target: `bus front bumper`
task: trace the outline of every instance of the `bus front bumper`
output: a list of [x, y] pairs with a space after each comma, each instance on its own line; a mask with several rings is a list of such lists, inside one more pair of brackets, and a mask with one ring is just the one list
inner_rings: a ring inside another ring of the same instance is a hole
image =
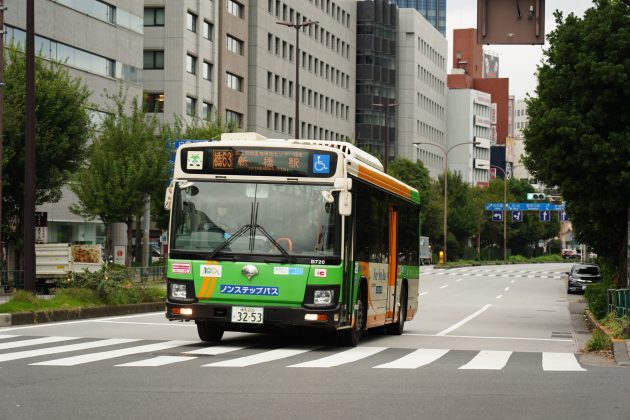
[[256, 305], [242, 305], [194, 303], [182, 303], [166, 299], [166, 318], [172, 321], [193, 321], [210, 322], [222, 324], [225, 330], [232, 331], [257, 332], [295, 327], [312, 327], [330, 330], [336, 330], [343, 327], [341, 309], [339, 304], [332, 308], [320, 309], [270, 306], [258, 307], [263, 309], [263, 322], [259, 324], [232, 322], [232, 309], [236, 307], [245, 306], [251, 307]]

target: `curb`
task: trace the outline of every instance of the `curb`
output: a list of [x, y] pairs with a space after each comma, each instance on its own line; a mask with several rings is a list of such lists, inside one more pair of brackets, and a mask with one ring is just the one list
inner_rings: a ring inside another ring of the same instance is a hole
[[113, 316], [163, 311], [165, 310], [165, 306], [164, 302], [157, 302], [155, 303], [150, 303], [130, 304], [109, 306], [67, 309], [56, 309], [45, 311], [30, 312], [10, 313], [0, 313], [0, 327], [6, 327], [18, 325], [40, 324], [40, 323], [64, 321]]
[[[622, 366], [630, 366], [629, 348], [625, 340], [621, 340], [611, 339], [613, 346], [613, 356], [617, 365]], [[607, 331], [597, 322], [590, 311], [586, 309], [585, 314], [586, 319], [587, 317], [587, 324], [607, 335], [609, 335]]]

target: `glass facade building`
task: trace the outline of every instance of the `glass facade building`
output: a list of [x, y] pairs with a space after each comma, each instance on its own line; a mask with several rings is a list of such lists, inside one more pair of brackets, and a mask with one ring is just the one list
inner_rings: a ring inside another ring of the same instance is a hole
[[417, 10], [441, 33], [445, 36], [446, 30], [446, 0], [393, 0], [400, 8], [413, 8]]

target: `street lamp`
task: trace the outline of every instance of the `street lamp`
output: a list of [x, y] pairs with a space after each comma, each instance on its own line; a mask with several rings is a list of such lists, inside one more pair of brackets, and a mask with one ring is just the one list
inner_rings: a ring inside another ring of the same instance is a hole
[[381, 103], [377, 103], [373, 104], [374, 107], [383, 109], [385, 113], [385, 120], [386, 134], [384, 154], [385, 154], [384, 165], [384, 172], [387, 173], [387, 169], [389, 157], [389, 131], [388, 121], [389, 111], [399, 104], [395, 102], [385, 104]]
[[295, 62], [296, 68], [295, 83], [296, 87], [295, 92], [295, 139], [299, 139], [299, 122], [299, 64], [299, 30], [303, 27], [313, 25], [318, 23], [318, 21], [307, 21], [300, 23], [295, 23], [282, 21], [280, 22], [276, 22], [277, 24], [289, 27], [295, 28], [296, 32], [296, 53]]
[[447, 233], [448, 211], [448, 155], [453, 148], [463, 145], [470, 144], [475, 145], [480, 144], [480, 142], [474, 141], [469, 141], [456, 144], [447, 149], [439, 145], [434, 143], [424, 142], [413, 142], [413, 145], [417, 146], [420, 145], [431, 145], [439, 148], [443, 152], [444, 156], [444, 219], [443, 217], [444, 224], [443, 228], [444, 242], [443, 248], [444, 258], [444, 264], [447, 260]]

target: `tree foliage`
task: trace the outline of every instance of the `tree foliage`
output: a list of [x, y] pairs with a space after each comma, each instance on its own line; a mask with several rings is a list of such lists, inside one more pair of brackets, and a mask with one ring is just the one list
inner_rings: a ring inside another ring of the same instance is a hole
[[420, 201], [420, 207], [421, 227], [426, 221], [429, 205], [431, 190], [431, 180], [429, 176], [429, 172], [421, 161], [413, 162], [406, 159], [398, 159], [390, 162], [387, 173], [415, 188], [419, 191]]
[[133, 217], [142, 213], [146, 194], [158, 194], [162, 196], [167, 183], [167, 170], [168, 154], [163, 138], [159, 136], [158, 123], [155, 118], [146, 118], [136, 98], [132, 100], [130, 115], [125, 111], [126, 96], [119, 92], [118, 96], [109, 96], [114, 104], [109, 115], [104, 119], [101, 132], [91, 145], [87, 162], [84, 167], [76, 173], [70, 186], [80, 201], [78, 205], [73, 207], [73, 211], [84, 215], [97, 216], [107, 224], [118, 222], [126, 223], [130, 238]]
[[[35, 109], [36, 123], [35, 132], [36, 154], [36, 204], [59, 201], [61, 194], [61, 187], [66, 183], [70, 176], [83, 162], [86, 155], [87, 145], [90, 135], [90, 123], [87, 111], [90, 92], [78, 79], [70, 77], [67, 71], [61, 64], [47, 60], [35, 59]], [[6, 49], [5, 60], [4, 86], [3, 179], [2, 228], [3, 240], [20, 242], [22, 212], [24, 196], [24, 177], [25, 111], [26, 107], [25, 76], [26, 71], [24, 54], [16, 48], [11, 46]]]
[[548, 185], [558, 185], [562, 191], [577, 239], [594, 247], [600, 255], [608, 256], [619, 264], [623, 260], [627, 230], [627, 213], [630, 202], [630, 112], [626, 111], [630, 98], [630, 7], [618, 0], [597, 0], [594, 8], [588, 9], [582, 19], [571, 14], [565, 18], [556, 11], [557, 28], [548, 35], [549, 47], [545, 52], [545, 58], [538, 69], [538, 84], [535, 97], [528, 99], [529, 126], [524, 130], [527, 154], [526, 165], [534, 175]]

